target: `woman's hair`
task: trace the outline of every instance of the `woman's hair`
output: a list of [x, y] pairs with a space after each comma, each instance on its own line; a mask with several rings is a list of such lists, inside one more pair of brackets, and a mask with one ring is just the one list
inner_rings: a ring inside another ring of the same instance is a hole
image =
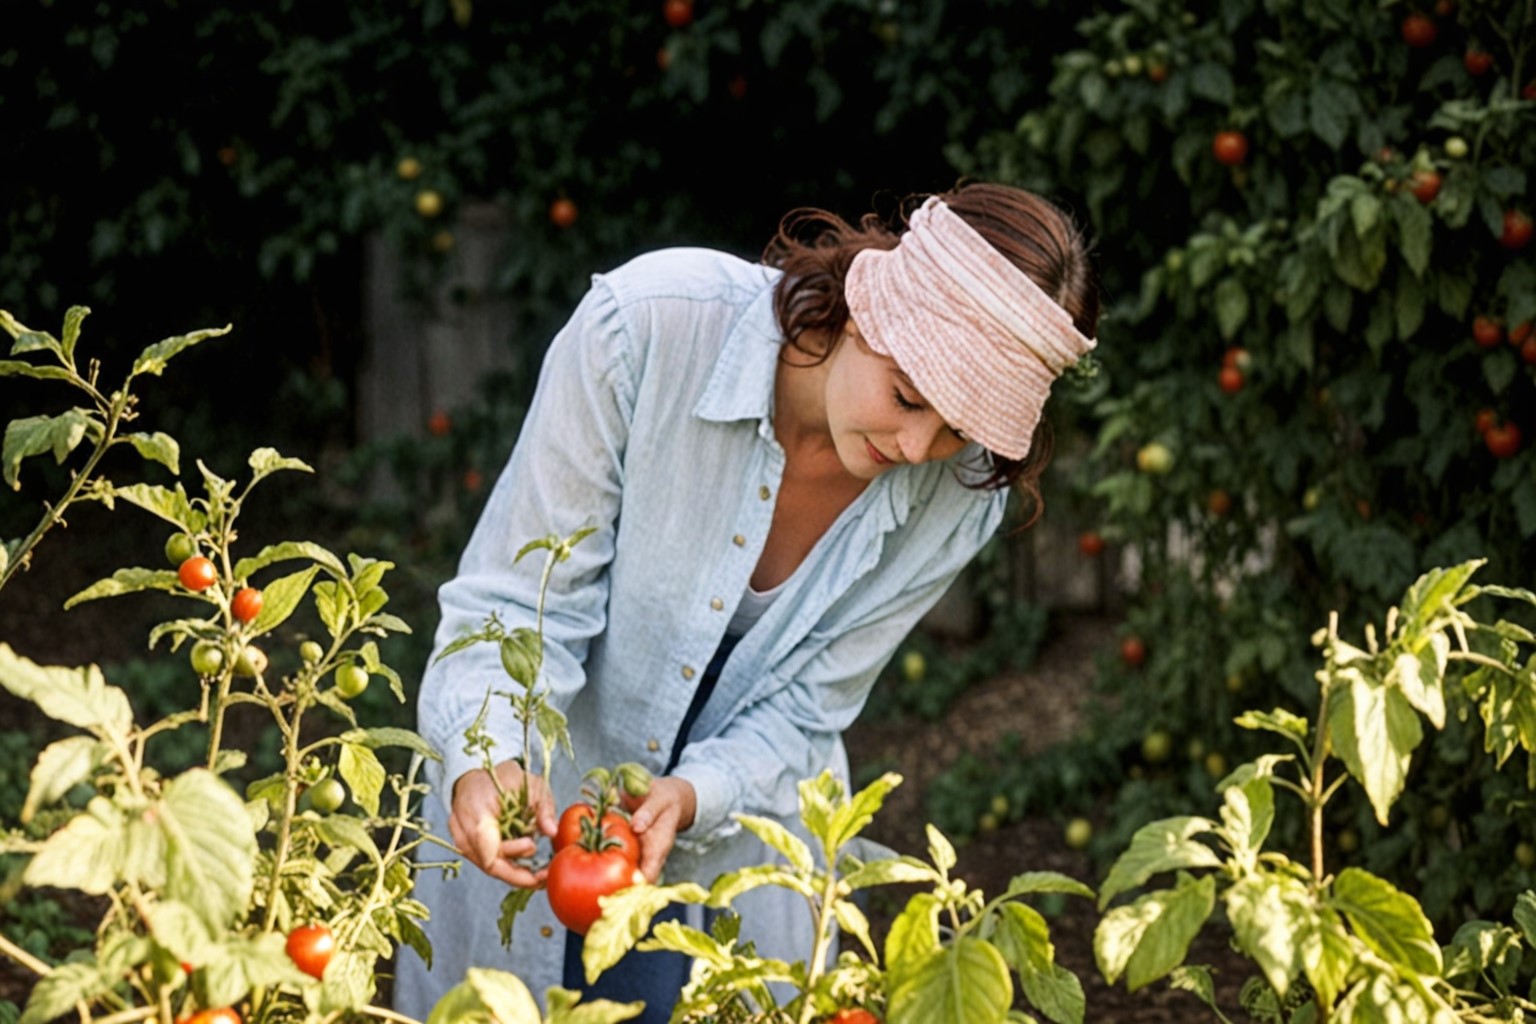
[[[837, 341], [850, 317], [842, 286], [854, 257], [864, 249], [894, 249], [909, 214], [928, 197], [912, 196], [903, 201], [898, 211], [901, 224], [894, 229], [876, 213], [865, 214], [855, 227], [826, 210], [799, 208], [786, 214], [763, 254], [763, 262], [784, 272], [775, 290], [775, 314], [788, 345], [817, 358], [826, 358], [832, 350], [811, 352], [800, 343], [808, 331]], [[1079, 332], [1093, 338], [1100, 311], [1098, 285], [1089, 262], [1087, 240], [1069, 216], [1042, 197], [1015, 187], [978, 182], [962, 184], [939, 197], [998, 251], [1025, 273], [1070, 314]], [[1031, 523], [1042, 509], [1039, 480], [1051, 457], [1052, 439], [1048, 422], [1042, 418], [1034, 433], [1029, 453], [1018, 461], [988, 451], [989, 473], [976, 487], [992, 489], [1015, 485], [1032, 504]]]

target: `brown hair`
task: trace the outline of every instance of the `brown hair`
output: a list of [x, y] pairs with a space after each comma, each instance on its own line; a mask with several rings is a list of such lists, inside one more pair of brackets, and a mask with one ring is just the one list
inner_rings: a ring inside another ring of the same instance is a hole
[[[928, 197], [908, 196], [900, 205], [895, 229], [877, 213], [864, 214], [856, 227], [823, 209], [803, 208], [790, 211], [765, 249], [762, 262], [784, 271], [775, 291], [775, 314], [788, 345], [806, 353], [799, 341], [809, 331], [837, 340], [850, 317], [842, 286], [854, 257], [864, 249], [894, 249], [907, 217]], [[1066, 310], [1081, 333], [1093, 338], [1100, 311], [1098, 285], [1089, 262], [1087, 240], [1069, 216], [1050, 202], [1028, 191], [1004, 185], [972, 182], [938, 195], [944, 202]], [[1030, 452], [1020, 461], [987, 452], [989, 474], [976, 486], [991, 489], [1015, 485], [1032, 506], [1027, 526], [1044, 509], [1038, 482], [1052, 455], [1052, 433], [1044, 417], [1034, 432]], [[825, 359], [832, 349], [807, 353]]]

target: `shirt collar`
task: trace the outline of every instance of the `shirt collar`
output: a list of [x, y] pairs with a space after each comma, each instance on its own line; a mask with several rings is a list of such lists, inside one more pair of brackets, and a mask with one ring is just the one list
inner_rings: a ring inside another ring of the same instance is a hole
[[771, 412], [775, 378], [783, 341], [774, 312], [774, 287], [780, 275], [775, 269], [765, 273], [763, 288], [742, 307], [741, 313], [727, 334], [707, 384], [693, 410], [694, 415], [705, 420], [723, 422], [747, 419], [766, 420]]

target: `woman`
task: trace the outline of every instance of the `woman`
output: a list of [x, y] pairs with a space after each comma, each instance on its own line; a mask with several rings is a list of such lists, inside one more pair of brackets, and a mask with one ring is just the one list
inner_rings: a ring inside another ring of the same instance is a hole
[[[926, 200], [899, 237], [868, 215], [857, 228], [816, 210], [789, 216], [759, 265], [700, 248], [656, 251], [594, 280], [592, 288], [550, 348], [523, 431], [452, 580], [442, 588], [438, 649], [495, 611], [509, 627], [532, 623], [541, 568], [533, 557], [514, 566], [512, 556], [528, 539], [598, 526], [554, 573], [547, 602], [545, 678], [583, 766], [642, 762], [657, 779], [632, 816], [646, 877], [709, 882], [720, 873], [773, 855], [730, 817], [734, 811], [776, 817], [798, 832], [796, 782], [827, 769], [848, 773], [841, 736], [899, 643], [997, 529], [1011, 484], [1034, 496], [1046, 453], [1034, 444], [1051, 381], [1091, 348], [1099, 306], [1081, 234], [1045, 200], [1018, 189], [976, 182]], [[495, 785], [462, 741], [488, 690], [507, 686], [494, 645], [477, 645], [430, 666], [419, 695], [421, 733], [446, 755], [424, 813], [478, 868], [449, 881], [423, 871], [417, 893], [433, 912], [434, 970], [401, 956], [398, 1005], [418, 1017], [472, 965], [512, 969], [539, 995], [550, 985], [579, 986], [579, 939], [564, 932], [538, 897], [518, 919], [510, 954], [499, 946], [495, 911], [508, 885], [537, 886], [543, 879], [515, 861], [534, 852], [534, 840], [500, 841]], [[742, 907], [744, 930], [763, 954], [803, 960], [811, 950], [804, 903], [762, 890]], [[636, 991], [620, 974], [600, 980], [600, 995], [648, 1001], [649, 1020], [665, 1021], [683, 977], [648, 966]], [[505, 701], [493, 700], [489, 722], [504, 787], [517, 784], [517, 731]], [[554, 771], [553, 797], [540, 785], [539, 828], [552, 835], [557, 810], [576, 798], [579, 770]]]

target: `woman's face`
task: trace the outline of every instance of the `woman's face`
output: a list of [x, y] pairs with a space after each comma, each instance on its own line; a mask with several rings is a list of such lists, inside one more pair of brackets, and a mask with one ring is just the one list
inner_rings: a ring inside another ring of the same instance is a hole
[[868, 481], [897, 465], [947, 459], [959, 453], [968, 443], [937, 414], [891, 357], [874, 353], [850, 319], [843, 338], [830, 357], [826, 386], [826, 406], [828, 422], [840, 460], [851, 476]]

